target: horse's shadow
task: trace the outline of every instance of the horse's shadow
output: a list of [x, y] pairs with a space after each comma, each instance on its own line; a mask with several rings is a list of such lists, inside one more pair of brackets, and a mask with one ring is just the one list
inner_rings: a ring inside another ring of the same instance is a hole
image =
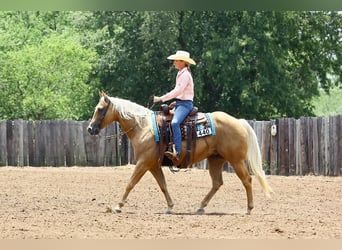
[[[206, 213], [208, 212], [203, 213], [189, 212], [173, 212], [173, 213], [169, 215], [184, 216], [233, 216], [244, 215], [246, 214], [236, 213], [232, 213], [216, 212], [212, 212]], [[165, 214], [166, 213], [155, 213], [159, 215]]]

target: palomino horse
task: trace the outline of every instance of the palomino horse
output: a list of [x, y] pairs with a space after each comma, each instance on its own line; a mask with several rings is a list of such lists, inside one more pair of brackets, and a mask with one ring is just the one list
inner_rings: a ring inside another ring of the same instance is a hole
[[[197, 139], [196, 149], [189, 165], [200, 161], [207, 158], [209, 165], [209, 171], [212, 181], [212, 188], [202, 201], [199, 208], [197, 209], [197, 213], [204, 213], [204, 209], [223, 183], [222, 172], [224, 163], [228, 161], [233, 167], [235, 172], [242, 182], [247, 194], [247, 214], [249, 214], [253, 208], [252, 179], [247, 168], [246, 163], [249, 165], [252, 172], [256, 177], [261, 185], [263, 191], [267, 196], [272, 191], [266, 180], [262, 169], [261, 154], [254, 131], [247, 121], [242, 119], [239, 120], [223, 112], [213, 112], [212, 114], [216, 130], [216, 136], [211, 136], [201, 137]], [[102, 92], [91, 121], [88, 127], [88, 132], [92, 135], [98, 135], [101, 130], [114, 121], [118, 121], [123, 131], [128, 137], [133, 145], [136, 162], [136, 166], [120, 202], [119, 202], [115, 209], [118, 214], [124, 205], [130, 192], [146, 172], [150, 171], [156, 180], [166, 199], [167, 205], [166, 213], [172, 213], [172, 209], [174, 204], [168, 191], [164, 174], [158, 160], [159, 154], [158, 144], [155, 140], [152, 127], [152, 111], [144, 107], [124, 99], [110, 97]], [[180, 160], [184, 159], [185, 153], [180, 156]], [[185, 148], [185, 142], [182, 147]]]

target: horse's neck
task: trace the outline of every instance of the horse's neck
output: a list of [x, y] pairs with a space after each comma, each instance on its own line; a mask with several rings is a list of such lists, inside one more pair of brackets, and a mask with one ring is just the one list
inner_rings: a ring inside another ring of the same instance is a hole
[[118, 122], [119, 122], [121, 128], [123, 133], [126, 134], [132, 143], [136, 140], [136, 138], [139, 134], [141, 130], [141, 129], [139, 126], [138, 121], [134, 118], [131, 119], [119, 118]]

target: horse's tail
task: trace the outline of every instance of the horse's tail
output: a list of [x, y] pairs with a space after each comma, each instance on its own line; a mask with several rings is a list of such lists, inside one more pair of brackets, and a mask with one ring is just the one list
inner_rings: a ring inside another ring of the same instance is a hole
[[248, 132], [248, 141], [247, 158], [247, 162], [252, 172], [257, 178], [261, 186], [264, 193], [269, 197], [270, 197], [270, 193], [274, 192], [273, 191], [266, 180], [265, 173], [262, 168], [262, 160], [261, 153], [257, 139], [257, 137], [253, 129], [248, 122], [244, 119], [240, 119], [241, 124], [245, 127]]

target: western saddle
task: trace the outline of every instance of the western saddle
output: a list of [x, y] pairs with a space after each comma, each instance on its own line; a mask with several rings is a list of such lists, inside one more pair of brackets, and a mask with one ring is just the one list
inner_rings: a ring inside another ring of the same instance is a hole
[[159, 111], [156, 116], [159, 132], [160, 141], [159, 142], [159, 165], [171, 166], [175, 165], [179, 168], [187, 168], [190, 161], [193, 158], [196, 146], [197, 130], [197, 124], [206, 123], [206, 117], [204, 113], [198, 112], [198, 108], [195, 106], [186, 118], [181, 125], [182, 140], [186, 140], [187, 144], [186, 149], [186, 154], [182, 161], [178, 162], [177, 160], [164, 157], [164, 144], [168, 145], [165, 150], [173, 152], [174, 142], [173, 144], [171, 123], [174, 113], [172, 109], [174, 107], [174, 103], [171, 103], [170, 106], [166, 104], [162, 104]]

